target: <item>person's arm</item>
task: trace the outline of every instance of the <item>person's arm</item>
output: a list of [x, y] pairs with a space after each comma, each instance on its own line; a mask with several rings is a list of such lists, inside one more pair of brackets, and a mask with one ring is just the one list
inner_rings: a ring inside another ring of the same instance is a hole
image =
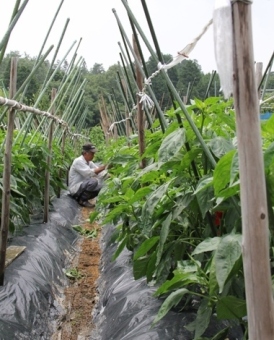
[[97, 175], [104, 170], [105, 170], [106, 166], [106, 165], [97, 166], [92, 162], [91, 166], [94, 166], [94, 168], [92, 169], [96, 175]]

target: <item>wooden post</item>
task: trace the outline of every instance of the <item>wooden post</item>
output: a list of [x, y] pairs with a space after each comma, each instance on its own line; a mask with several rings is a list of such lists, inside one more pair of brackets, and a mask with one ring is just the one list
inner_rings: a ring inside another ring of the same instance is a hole
[[[137, 119], [138, 131], [139, 145], [139, 149], [140, 156], [141, 158], [145, 151], [145, 142], [144, 121], [144, 112], [142, 108], [142, 104], [140, 104], [140, 98], [137, 94]], [[143, 86], [143, 79], [142, 74], [139, 69], [140, 68], [136, 67], [136, 81], [139, 91], [141, 91]], [[134, 35], [133, 36], [133, 46], [136, 56], [141, 63], [141, 59], [139, 51]], [[141, 161], [141, 168], [145, 168], [146, 164], [146, 162], [144, 158], [142, 158]]]
[[[65, 147], [66, 131], [63, 131], [62, 138], [61, 150], [63, 161], [64, 159]], [[61, 168], [59, 171], [59, 178], [61, 179], [63, 176], [63, 171]], [[61, 194], [61, 188], [58, 188], [57, 198], [60, 198]], [[67, 182], [67, 174], [66, 176], [66, 184]]]
[[260, 86], [263, 75], [263, 64], [262, 62], [258, 62], [257, 64], [256, 62], [256, 84], [258, 91], [258, 98], [260, 101], [261, 97], [261, 90]]
[[[43, 222], [46, 223], [48, 222], [49, 210], [49, 199], [50, 179], [50, 172], [52, 153], [52, 149], [53, 129], [54, 122], [53, 119], [50, 123], [50, 126], [48, 140], [48, 146], [49, 154], [47, 157], [47, 168], [45, 172], [45, 184], [44, 203], [44, 217]], [[51, 102], [53, 102], [56, 95], [57, 90], [54, 88], [52, 89], [51, 98]], [[54, 108], [52, 108], [51, 113], [54, 114]]]
[[[16, 112], [14, 108], [10, 108], [8, 112], [8, 128], [7, 130], [6, 141], [4, 159], [3, 183], [2, 202], [1, 224], [0, 247], [0, 286], [4, 286], [4, 275], [6, 254], [8, 234], [9, 229], [10, 207], [10, 185], [11, 167], [12, 147], [14, 126], [15, 112]], [[18, 58], [11, 58], [10, 81], [10, 92], [9, 94], [10, 98], [13, 98], [16, 92], [17, 74], [17, 64]]]
[[260, 130], [258, 95], [254, 69], [253, 46], [251, 23], [251, 5], [237, 0], [232, 6], [234, 46], [233, 56], [234, 66], [234, 95], [236, 115], [239, 160], [240, 176], [240, 190], [242, 217], [242, 226], [243, 242], [242, 246], [247, 308], [249, 335], [249, 340], [266, 340], [274, 339], [274, 325], [273, 320], [274, 314], [270, 267], [268, 217], [264, 169]]

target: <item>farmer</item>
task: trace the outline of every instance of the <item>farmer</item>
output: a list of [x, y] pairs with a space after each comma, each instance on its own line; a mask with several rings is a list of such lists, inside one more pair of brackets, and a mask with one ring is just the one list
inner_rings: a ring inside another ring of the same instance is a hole
[[71, 196], [76, 199], [81, 206], [92, 208], [94, 205], [87, 201], [97, 196], [102, 187], [102, 174], [106, 167], [106, 165], [98, 166], [92, 162], [95, 152], [97, 152], [95, 146], [90, 143], [88, 143], [82, 146], [82, 155], [76, 158], [73, 162], [69, 171], [69, 191]]

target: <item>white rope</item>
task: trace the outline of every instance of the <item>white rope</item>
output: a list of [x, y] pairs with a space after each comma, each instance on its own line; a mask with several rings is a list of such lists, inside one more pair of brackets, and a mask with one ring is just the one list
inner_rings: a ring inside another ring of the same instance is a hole
[[152, 99], [144, 92], [140, 92], [136, 94], [141, 98], [139, 102], [141, 105], [142, 103], [142, 108], [144, 109], [146, 107], [150, 109], [152, 109], [154, 107], [154, 103]]
[[[38, 109], [24, 105], [16, 101], [5, 98], [0, 96], [0, 105], [8, 106], [14, 108], [18, 111], [30, 112], [33, 114], [43, 116], [49, 118], [53, 120], [57, 123], [62, 125], [65, 131], [70, 135], [74, 137], [79, 137], [87, 139], [89, 139], [90, 138], [79, 134], [75, 134], [70, 131], [67, 123], [63, 120], [56, 116], [55, 116], [48, 112], [44, 111], [42, 111]], [[6, 129], [7, 127], [8, 126], [0, 123], [0, 129], [1, 127], [5, 129]]]
[[116, 121], [111, 124], [108, 131], [108, 135], [111, 131], [112, 132], [113, 129], [116, 124], [121, 124], [119, 123], [125, 122], [130, 119], [131, 119], [131, 115], [130, 117], [128, 117], [119, 121]]
[[152, 84], [152, 79], [158, 75], [161, 71], [162, 70], [167, 70], [173, 67], [181, 62], [185, 59], [189, 58], [189, 55], [195, 47], [197, 43], [206, 32], [210, 26], [213, 22], [212, 18], [203, 29], [201, 33], [189, 44], [183, 49], [177, 53], [177, 55], [173, 58], [171, 62], [167, 64], [163, 64], [159, 62], [157, 66], [158, 70], [153, 73], [152, 73], [150, 77], [145, 79], [144, 84], [144, 86], [141, 92], [137, 93], [140, 98], [140, 103], [142, 103], [143, 107], [148, 107], [150, 110], [154, 105], [154, 103], [152, 99], [145, 93], [146, 91], [147, 86], [151, 86]]

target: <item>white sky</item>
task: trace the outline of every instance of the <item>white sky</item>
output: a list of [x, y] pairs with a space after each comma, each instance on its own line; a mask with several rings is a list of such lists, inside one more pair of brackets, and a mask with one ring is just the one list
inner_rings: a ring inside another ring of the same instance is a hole
[[[76, 39], [77, 44], [82, 37], [82, 41], [77, 56], [82, 56], [86, 61], [89, 70], [96, 63], [101, 63], [106, 70], [112, 65], [120, 61], [119, 55], [120, 49], [117, 43], [122, 41], [116, 20], [111, 9], [115, 9], [129, 37], [131, 38], [131, 31], [126, 12], [121, 0], [64, 0], [63, 4], [55, 22], [44, 51], [53, 43], [56, 48], [67, 19], [70, 19], [69, 25], [62, 43], [57, 59], [62, 60], [65, 54]], [[196, 37], [212, 17], [215, 0], [146, 0], [146, 1], [162, 53], [175, 55]], [[32, 57], [37, 56], [54, 17], [61, 0], [30, 0], [11, 35], [6, 52], [14, 51], [25, 52]], [[254, 57], [256, 62], [262, 62], [265, 69], [274, 50], [274, 0], [254, 0], [252, 6], [252, 16]], [[214, 54], [213, 31], [212, 26], [198, 43], [195, 49], [190, 55], [190, 59], [196, 59], [201, 66], [203, 72], [210, 72], [216, 69]], [[7, 29], [14, 5], [17, 0], [1, 0], [0, 30], [2, 38]], [[129, 5], [152, 45], [152, 42], [142, 7], [141, 0], [128, 0]], [[149, 56], [147, 49], [143, 47], [146, 61]], [[74, 48], [67, 57], [68, 63], [73, 54]], [[50, 61], [54, 54], [54, 49], [48, 57]]]

